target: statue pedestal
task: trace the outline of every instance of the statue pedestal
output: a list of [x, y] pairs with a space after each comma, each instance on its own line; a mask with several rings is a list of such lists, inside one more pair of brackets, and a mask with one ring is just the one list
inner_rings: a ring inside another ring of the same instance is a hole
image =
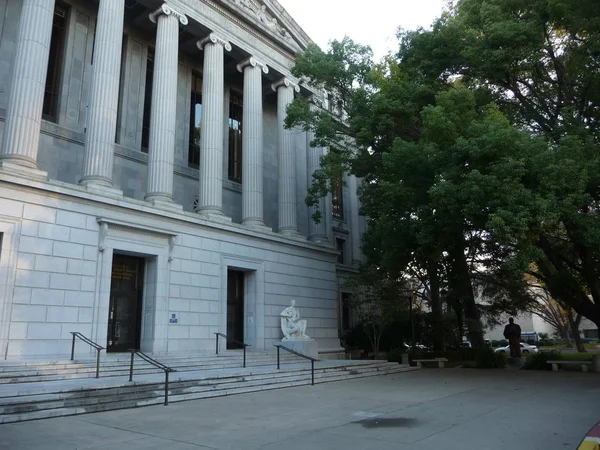
[[311, 339], [289, 339], [291, 340], [282, 339], [281, 344], [286, 347], [297, 352], [302, 354], [313, 358], [318, 359], [318, 344], [315, 340]]

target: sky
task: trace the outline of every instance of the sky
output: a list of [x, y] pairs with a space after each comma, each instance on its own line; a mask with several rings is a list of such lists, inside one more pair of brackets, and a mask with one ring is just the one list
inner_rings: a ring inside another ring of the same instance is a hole
[[446, 0], [279, 0], [279, 2], [305, 31], [311, 39], [325, 50], [330, 39], [342, 39], [346, 34], [360, 44], [370, 45], [377, 60], [391, 51], [395, 52], [397, 48], [396, 30], [400, 27], [409, 30], [415, 29], [421, 26], [428, 29], [431, 24], [441, 13]]

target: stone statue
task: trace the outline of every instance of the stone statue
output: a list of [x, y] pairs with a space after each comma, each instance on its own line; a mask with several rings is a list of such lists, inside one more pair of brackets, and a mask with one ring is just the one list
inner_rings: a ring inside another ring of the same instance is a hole
[[504, 331], [504, 337], [509, 341], [510, 351], [510, 357], [521, 357], [521, 349], [520, 345], [521, 337], [521, 327], [515, 323], [513, 318], [509, 318], [509, 324], [506, 325]]
[[280, 315], [281, 317], [281, 328], [284, 336], [283, 340], [306, 340], [310, 339], [306, 334], [307, 320], [300, 320], [300, 315], [298, 311], [295, 307], [296, 301], [291, 299], [291, 305], [283, 310]]

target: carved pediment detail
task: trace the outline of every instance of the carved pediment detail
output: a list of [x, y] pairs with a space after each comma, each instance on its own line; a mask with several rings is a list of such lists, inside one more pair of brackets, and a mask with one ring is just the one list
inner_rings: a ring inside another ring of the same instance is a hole
[[268, 28], [283, 38], [287, 41], [291, 42], [294, 40], [288, 30], [279, 24], [277, 19], [270, 13], [265, 5], [256, 0], [235, 0], [235, 3], [244, 9], [248, 13], [262, 23]]

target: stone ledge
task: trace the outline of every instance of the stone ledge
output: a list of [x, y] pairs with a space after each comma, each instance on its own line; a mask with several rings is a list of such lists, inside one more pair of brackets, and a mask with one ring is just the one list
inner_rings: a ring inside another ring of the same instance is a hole
[[83, 187], [57, 181], [43, 181], [26, 178], [9, 173], [0, 171], [0, 183], [7, 183], [16, 189], [25, 190], [41, 191], [47, 194], [51, 193], [57, 196], [62, 195], [86, 201], [99, 203], [124, 210], [120, 214], [134, 212], [151, 215], [162, 218], [175, 220], [226, 232], [233, 233], [290, 246], [332, 255], [337, 255], [337, 250], [330, 246], [322, 246], [313, 244], [308, 241], [303, 241], [292, 239], [287, 239], [275, 232], [259, 231], [237, 224], [211, 220], [201, 217], [197, 214], [183, 211], [179, 212], [155, 207], [150, 203], [125, 197], [118, 199], [96, 192], [91, 192]]

